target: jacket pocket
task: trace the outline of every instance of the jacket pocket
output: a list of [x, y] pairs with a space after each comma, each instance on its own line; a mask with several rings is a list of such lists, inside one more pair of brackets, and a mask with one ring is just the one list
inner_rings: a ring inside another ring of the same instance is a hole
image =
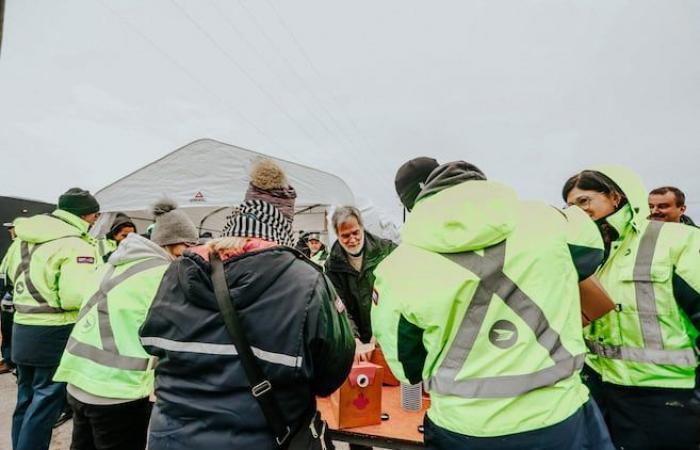
[[631, 267], [621, 273], [620, 280], [627, 295], [618, 307], [618, 323], [622, 345], [630, 347], [640, 348], [663, 345], [663, 335], [662, 328], [666, 329], [669, 324], [678, 324], [678, 315], [673, 298], [670, 281], [672, 274], [672, 267], [670, 263], [665, 261], [654, 262], [648, 270], [635, 270]]

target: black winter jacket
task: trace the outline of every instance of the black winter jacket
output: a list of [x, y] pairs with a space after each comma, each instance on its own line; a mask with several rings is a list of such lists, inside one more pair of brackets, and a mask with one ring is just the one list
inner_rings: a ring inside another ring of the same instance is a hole
[[337, 240], [332, 247], [330, 255], [325, 264], [325, 271], [348, 310], [348, 314], [355, 336], [365, 343], [369, 342], [372, 336], [371, 319], [370, 315], [375, 277], [373, 272], [377, 265], [396, 248], [396, 244], [389, 240], [380, 238], [370, 233], [365, 231], [364, 255], [361, 269], [358, 273], [349, 263], [345, 251]]
[[[197, 254], [188, 252], [167, 270], [140, 334], [146, 351], [160, 359], [156, 368], [156, 402], [150, 424], [149, 449], [273, 449], [277, 446], [259, 406], [250, 392], [250, 386], [219, 312], [211, 282], [209, 262]], [[232, 258], [224, 262], [227, 283], [251, 346], [263, 371], [268, 378], [290, 426], [298, 425], [303, 415], [315, 409], [315, 395], [327, 396], [341, 385], [349, 372], [354, 353], [354, 342], [344, 309], [321, 270], [299, 253], [285, 247], [275, 247]]]

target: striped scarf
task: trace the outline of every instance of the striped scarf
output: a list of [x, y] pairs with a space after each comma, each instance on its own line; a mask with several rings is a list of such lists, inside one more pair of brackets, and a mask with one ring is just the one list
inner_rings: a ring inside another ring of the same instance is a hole
[[247, 200], [234, 209], [231, 215], [227, 218], [227, 222], [222, 231], [222, 236], [227, 237], [245, 237], [258, 238], [277, 243], [281, 245], [292, 246], [293, 242], [293, 237], [292, 222], [281, 213], [279, 209], [267, 202], [260, 200]]

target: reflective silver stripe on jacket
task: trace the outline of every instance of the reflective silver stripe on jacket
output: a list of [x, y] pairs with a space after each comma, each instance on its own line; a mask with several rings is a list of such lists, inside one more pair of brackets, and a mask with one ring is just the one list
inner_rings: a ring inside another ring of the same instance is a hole
[[586, 340], [586, 344], [591, 352], [605, 358], [652, 364], [686, 366], [697, 366], [697, 360], [695, 350], [691, 348], [672, 350], [664, 349], [661, 327], [658, 318], [656, 297], [652, 277], [652, 265], [659, 236], [664, 223], [657, 221], [650, 221], [642, 237], [635, 262], [633, 273], [637, 310], [644, 346], [640, 348], [612, 345]]
[[106, 253], [105, 244], [105, 240], [103, 239], [99, 239], [97, 242], [98, 254], [101, 259], [104, 259], [104, 257]]
[[[142, 337], [141, 341], [143, 345], [149, 345], [169, 351], [195, 353], [213, 355], [237, 355], [238, 353], [234, 344], [223, 344], [196, 342], [187, 342], [179, 341], [158, 337]], [[301, 367], [303, 358], [279, 353], [270, 352], [251, 346], [252, 351], [259, 360], [294, 368]]]
[[695, 352], [692, 348], [677, 350], [665, 350], [625, 347], [621, 346], [607, 345], [586, 340], [586, 344], [591, 352], [605, 358], [630, 361], [644, 363], [648, 363], [664, 365], [689, 366], [694, 368], [697, 364]]
[[637, 307], [645, 349], [663, 350], [663, 344], [660, 324], [657, 318], [657, 303], [651, 273], [652, 264], [658, 238], [664, 222], [651, 221], [642, 237], [635, 263], [633, 275]]
[[52, 307], [48, 304], [36, 306], [34, 306], [14, 303], [14, 307], [17, 312], [28, 314], [39, 313], [48, 313], [53, 314], [60, 313], [64, 313], [68, 311], [66, 311], [60, 308]]
[[116, 346], [113, 332], [110, 322], [108, 303], [108, 293], [117, 286], [132, 276], [153, 268], [168, 264], [168, 261], [158, 258], [151, 258], [130, 267], [117, 276], [111, 277], [116, 267], [109, 265], [98, 290], [81, 309], [78, 318], [78, 322], [95, 307], [97, 308], [99, 330], [102, 344], [102, 348], [89, 344], [83, 343], [71, 336], [66, 347], [66, 351], [73, 355], [85, 358], [99, 364], [113, 368], [128, 370], [147, 370], [150, 358], [144, 358], [121, 355]]
[[35, 244], [30, 253], [28, 242], [20, 241], [20, 249], [21, 261], [17, 268], [13, 281], [15, 284], [15, 290], [17, 287], [19, 277], [24, 273], [24, 285], [31, 297], [40, 305], [36, 306], [19, 304], [15, 304], [15, 311], [22, 313], [62, 313], [67, 312], [61, 308], [50, 306], [47, 301], [34, 285], [30, 275], [30, 266], [31, 258], [35, 251], [43, 244]]
[[[573, 356], [563, 345], [559, 335], [549, 324], [541, 308], [520, 289], [503, 271], [505, 259], [506, 243], [502, 243], [484, 250], [484, 257], [472, 252], [442, 255], [477, 275], [481, 279], [447, 355], [433, 377], [426, 381], [429, 389], [444, 395], [455, 395], [467, 398], [502, 398], [518, 396], [539, 388], [556, 384], [560, 380], [570, 377], [582, 368], [585, 354]], [[553, 366], [529, 374], [486, 377], [457, 380], [457, 376], [464, 366], [481, 329], [494, 294], [498, 295], [533, 331], [539, 344], [547, 350], [554, 362]]]

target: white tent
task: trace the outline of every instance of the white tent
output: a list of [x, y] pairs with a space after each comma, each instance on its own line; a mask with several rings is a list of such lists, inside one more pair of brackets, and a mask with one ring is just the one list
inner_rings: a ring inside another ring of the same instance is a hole
[[248, 186], [250, 165], [258, 158], [267, 157], [276, 161], [284, 170], [290, 183], [297, 191], [296, 210], [294, 229], [299, 230], [328, 232], [327, 219], [330, 209], [335, 205], [354, 204], [354, 196], [345, 182], [340, 178], [332, 174], [210, 139], [200, 139], [182, 147], [105, 187], [96, 193], [103, 214], [93, 233], [98, 236], [106, 233], [116, 211], [121, 211], [133, 218], [141, 233], [153, 220], [149, 208], [160, 198], [166, 195], [176, 201], [191, 218], [201, 233], [207, 231], [217, 236], [233, 206], [242, 201]]

